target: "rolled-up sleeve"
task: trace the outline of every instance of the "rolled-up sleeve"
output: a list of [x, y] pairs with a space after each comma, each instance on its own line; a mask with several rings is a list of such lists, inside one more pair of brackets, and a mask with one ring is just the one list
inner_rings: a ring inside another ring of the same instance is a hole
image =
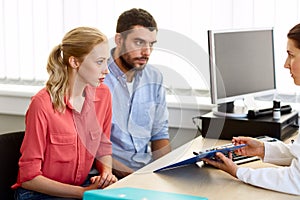
[[22, 145], [20, 150], [22, 155], [19, 161], [19, 171], [17, 183], [18, 186], [23, 182], [30, 180], [37, 176], [42, 174], [41, 168], [42, 162], [44, 158], [44, 152], [46, 144], [46, 140], [47, 126], [45, 114], [41, 108], [42, 102], [37, 98], [33, 98], [30, 105], [25, 117], [26, 127], [25, 134]]

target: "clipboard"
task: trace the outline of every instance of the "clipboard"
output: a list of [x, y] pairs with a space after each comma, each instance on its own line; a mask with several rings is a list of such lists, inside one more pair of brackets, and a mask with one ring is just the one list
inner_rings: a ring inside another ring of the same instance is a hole
[[215, 148], [212, 148], [203, 152], [202, 152], [195, 156], [173, 164], [171, 164], [153, 171], [154, 173], [169, 169], [175, 168], [191, 164], [194, 164], [198, 162], [203, 158], [210, 158], [214, 157], [217, 152], [220, 152], [226, 155], [227, 154], [235, 150], [243, 147], [247, 145], [245, 144], [235, 145], [231, 144], [233, 145], [219, 146]]

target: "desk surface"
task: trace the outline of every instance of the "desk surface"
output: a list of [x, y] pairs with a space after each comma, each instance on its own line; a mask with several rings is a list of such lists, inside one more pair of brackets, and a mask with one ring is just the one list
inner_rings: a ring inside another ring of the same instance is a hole
[[[201, 136], [176, 149], [170, 153], [128, 176], [108, 187], [109, 188], [132, 187], [155, 190], [161, 191], [178, 193], [194, 195], [206, 197], [211, 200], [230, 199], [237, 199], [241, 200], [246, 199], [269, 199], [276, 200], [299, 199], [299, 196], [290, 195], [255, 187], [244, 183], [224, 172], [218, 169], [207, 166], [201, 168], [196, 165], [190, 165], [157, 173], [153, 173], [153, 170], [155, 170], [166, 165], [179, 161], [192, 156], [192, 152], [208, 148], [212, 146], [221, 145], [230, 142], [225, 140], [203, 139]], [[276, 166], [259, 161], [248, 163], [241, 166], [249, 166], [254, 168], [265, 167], [276, 167]]]

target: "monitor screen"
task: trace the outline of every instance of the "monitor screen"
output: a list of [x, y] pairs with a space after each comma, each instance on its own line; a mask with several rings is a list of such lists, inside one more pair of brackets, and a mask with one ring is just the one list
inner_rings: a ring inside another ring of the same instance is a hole
[[209, 55], [210, 77], [210, 84], [212, 103], [217, 104], [232, 102], [238, 99], [242, 99], [250, 95], [256, 96], [268, 93], [274, 92], [276, 88], [275, 77], [275, 69], [273, 35], [273, 28], [267, 28], [265, 29], [237, 30], [226, 30], [224, 31], [208, 30]]

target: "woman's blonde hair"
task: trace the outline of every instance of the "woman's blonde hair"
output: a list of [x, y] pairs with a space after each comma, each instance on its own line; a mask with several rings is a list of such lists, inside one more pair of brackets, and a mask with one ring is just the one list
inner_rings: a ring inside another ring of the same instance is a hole
[[63, 112], [66, 106], [65, 97], [67, 93], [68, 85], [68, 76], [69, 58], [73, 55], [81, 63], [84, 59], [86, 55], [90, 53], [90, 52], [94, 47], [102, 42], [107, 40], [106, 36], [97, 29], [89, 27], [78, 27], [68, 32], [64, 37], [61, 44], [55, 46], [49, 56], [47, 66], [47, 71], [49, 75], [49, 78], [46, 84], [46, 88], [49, 93], [51, 97], [54, 109], [59, 112]]

